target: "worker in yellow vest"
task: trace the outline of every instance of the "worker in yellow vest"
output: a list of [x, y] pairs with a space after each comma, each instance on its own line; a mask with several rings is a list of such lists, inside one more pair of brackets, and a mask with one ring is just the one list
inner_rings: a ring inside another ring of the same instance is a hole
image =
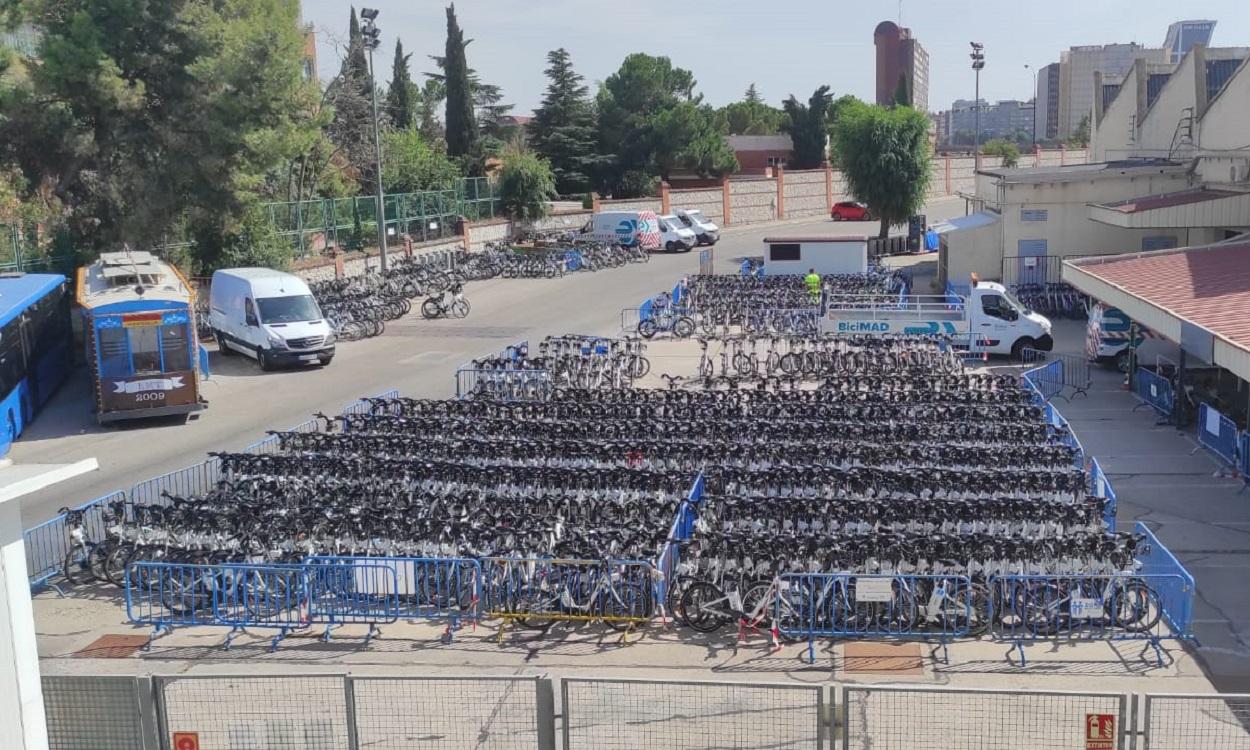
[[821, 295], [821, 285], [822, 281], [820, 275], [815, 272], [814, 269], [809, 269], [809, 273], [804, 277], [804, 281], [810, 296], [814, 302], [818, 302]]

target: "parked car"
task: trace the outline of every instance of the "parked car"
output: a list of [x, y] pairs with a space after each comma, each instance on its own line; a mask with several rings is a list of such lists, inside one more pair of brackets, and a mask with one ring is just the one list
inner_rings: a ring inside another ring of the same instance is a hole
[[865, 203], [853, 201], [836, 202], [831, 209], [831, 218], [835, 221], [869, 221], [873, 220], [871, 213]]
[[670, 252], [689, 252], [698, 242], [695, 232], [687, 227], [674, 215], [664, 215], [659, 217], [659, 221], [661, 232], [661, 241], [666, 250]]
[[694, 231], [700, 245], [715, 245], [719, 238], [719, 227], [707, 219], [697, 210], [686, 210], [678, 209], [674, 213], [684, 226]]

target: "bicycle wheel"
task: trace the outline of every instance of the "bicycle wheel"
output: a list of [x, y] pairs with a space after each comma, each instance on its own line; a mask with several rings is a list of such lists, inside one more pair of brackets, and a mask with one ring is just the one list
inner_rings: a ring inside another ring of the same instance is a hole
[[644, 377], [651, 371], [651, 364], [649, 359], [642, 355], [636, 355], [631, 358], [629, 366], [631, 375], [634, 379], [639, 379]]
[[1112, 625], [1131, 633], [1140, 633], [1149, 631], [1157, 625], [1162, 616], [1162, 605], [1156, 592], [1142, 580], [1130, 580], [1117, 588], [1104, 604]]
[[672, 328], [674, 335], [680, 338], [687, 338], [694, 334], [695, 328], [693, 321], [686, 317], [679, 317], [674, 323]]
[[453, 316], [462, 319], [468, 317], [470, 310], [470, 303], [465, 299], [458, 299], [453, 302], [450, 309]]
[[515, 619], [523, 628], [542, 631], [548, 630], [555, 621], [549, 615], [559, 610], [559, 597], [551, 595], [536, 590], [523, 593], [518, 604], [518, 610], [524, 613]]
[[773, 591], [771, 585], [767, 583], [758, 583], [749, 587], [743, 595], [742, 604], [748, 626], [769, 626], [772, 622], [775, 599], [772, 595]]
[[81, 547], [72, 544], [63, 561], [61, 571], [68, 584], [77, 585], [91, 583], [95, 578], [88, 566], [88, 561], [90, 557], [90, 547], [84, 555]]
[[698, 632], [711, 633], [733, 622], [733, 616], [721, 608], [727, 600], [725, 594], [716, 586], [707, 582], [699, 581], [691, 584], [682, 596], [681, 607], [689, 627]]
[[436, 298], [428, 298], [422, 305], [421, 311], [423, 316], [428, 319], [439, 318], [442, 314], [442, 308]]
[[658, 328], [654, 321], [650, 319], [639, 321], [638, 328], [638, 334], [644, 338], [651, 339], [657, 333]]
[[652, 598], [647, 590], [637, 583], [626, 582], [613, 585], [612, 591], [602, 595], [602, 613], [606, 626], [617, 631], [624, 631], [632, 627], [639, 627], [652, 617], [654, 608]]

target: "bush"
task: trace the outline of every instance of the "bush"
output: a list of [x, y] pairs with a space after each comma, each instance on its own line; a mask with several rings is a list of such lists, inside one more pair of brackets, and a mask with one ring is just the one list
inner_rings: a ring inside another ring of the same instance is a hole
[[1019, 162], [1020, 152], [1018, 145], [1015, 142], [1004, 139], [994, 139], [986, 142], [982, 146], [982, 153], [991, 156], [1000, 156], [1002, 159], [1002, 167], [1009, 168], [1017, 166]]
[[555, 179], [548, 162], [529, 153], [514, 153], [505, 156], [499, 178], [499, 192], [504, 213], [512, 219], [523, 222], [533, 222], [546, 216], [549, 211], [549, 201], [556, 196]]

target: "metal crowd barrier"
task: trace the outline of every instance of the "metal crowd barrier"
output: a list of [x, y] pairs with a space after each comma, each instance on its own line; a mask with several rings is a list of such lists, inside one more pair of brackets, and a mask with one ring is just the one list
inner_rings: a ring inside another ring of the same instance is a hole
[[[1043, 401], [1047, 402], [1062, 392], [1064, 385], [1064, 363], [1060, 360], [1054, 360], [1042, 366], [1026, 371], [1023, 375], [1029, 382], [1041, 395]], [[1030, 356], [1026, 354], [1026, 362]]]
[[1089, 491], [1096, 497], [1105, 498], [1103, 513], [1108, 530], [1114, 531], [1116, 527], [1117, 497], [1110, 481], [1103, 470], [1097, 458], [1091, 458], [1088, 475], [1089, 479]]
[[506, 401], [538, 401], [548, 399], [552, 390], [552, 383], [549, 370], [507, 370], [462, 368], [456, 371], [456, 399], [470, 399], [479, 398]]
[[816, 638], [937, 638], [943, 641], [969, 635], [976, 617], [984, 617], [986, 613], [973, 610], [977, 598], [970, 578], [962, 575], [862, 575], [849, 573], [782, 574], [773, 600], [774, 622], [778, 634], [791, 638], [808, 640], [808, 662], [814, 662], [814, 642]]
[[[1052, 398], [1061, 398], [1068, 401], [1077, 396], [1087, 396], [1092, 383], [1092, 379], [1089, 361], [1083, 354], [1079, 355], [1040, 351], [1032, 348], [1024, 348], [1021, 354], [1023, 363], [1041, 365], [1029, 371], [1031, 378], [1048, 400]], [[1063, 394], [1066, 389], [1071, 389], [1070, 395]]]
[[129, 493], [129, 498], [135, 505], [167, 505], [169, 501], [162, 497], [162, 493], [183, 497], [205, 494], [215, 486], [221, 475], [220, 461], [214, 457], [204, 462], [143, 481], [133, 486]]
[[1234, 422], [1217, 410], [1204, 402], [1199, 405], [1198, 422], [1198, 442], [1232, 467], [1238, 467], [1238, 452], [1241, 436]]
[[1083, 447], [1070, 424], [1054, 406], [1048, 403], [1045, 407], [1045, 417], [1054, 434], [1060, 438], [1061, 442], [1075, 450], [1073, 461], [1076, 468], [1084, 470], [1085, 456]]
[[1157, 412], [1163, 420], [1171, 420], [1173, 416], [1173, 390], [1171, 382], [1166, 378], [1153, 371], [1138, 367], [1134, 377], [1134, 392], [1140, 402], [1139, 406], [1144, 405], [1149, 406]]
[[[367, 399], [360, 399], [349, 404], [342, 409], [341, 414], [367, 414], [372, 412], [373, 406], [371, 402]], [[372, 397], [375, 399], [394, 399], [399, 397], [399, 391], [396, 389], [392, 389]]]
[[1174, 621], [1164, 616], [1172, 593], [1192, 583], [1192, 578], [1178, 565], [1171, 572], [1140, 572], [1112, 574], [1028, 575], [995, 575], [988, 579], [990, 607], [991, 636], [995, 640], [1010, 642], [1019, 655], [1019, 666], [1026, 665], [1024, 644], [1042, 641], [1108, 641], [1141, 640], [1154, 648], [1158, 662], [1162, 665], [1161, 639], [1185, 639], [1189, 633], [1174, 626]]
[[1193, 639], [1192, 622], [1196, 585], [1193, 577], [1145, 524], [1139, 521], [1135, 526], [1135, 532], [1145, 536], [1145, 548], [1139, 551], [1138, 559], [1141, 564], [1140, 573], [1163, 577], [1155, 589], [1162, 605], [1162, 617], [1176, 638]]
[[[27, 570], [30, 586], [37, 591], [62, 573], [71, 548], [70, 531], [65, 514], [58, 515], [23, 532], [23, 540], [26, 553]], [[83, 512], [82, 522], [88, 540], [99, 540], [105, 538], [107, 531], [104, 520], [104, 512], [110, 503], [127, 500], [126, 492], [118, 491], [95, 499], [71, 509]], [[75, 555], [73, 562], [80, 562], [80, 555]]]
[[481, 559], [483, 579], [483, 617], [501, 619], [500, 639], [508, 622], [518, 621], [530, 627], [543, 627], [556, 621], [602, 622], [628, 629], [648, 622], [655, 613], [655, 598], [660, 574], [651, 562], [619, 560], [581, 560], [542, 558], [490, 557]]
[[[281, 451], [281, 438], [277, 435], [269, 435], [264, 439], [245, 447], [242, 452], [254, 454], [275, 454]], [[283, 431], [290, 433], [311, 433], [320, 432], [321, 420], [312, 419]]]
[[818, 331], [821, 314], [820, 306], [794, 308], [766, 308], [749, 313], [748, 319], [750, 326], [756, 330], [772, 330], [784, 332], [805, 333], [814, 333]]

